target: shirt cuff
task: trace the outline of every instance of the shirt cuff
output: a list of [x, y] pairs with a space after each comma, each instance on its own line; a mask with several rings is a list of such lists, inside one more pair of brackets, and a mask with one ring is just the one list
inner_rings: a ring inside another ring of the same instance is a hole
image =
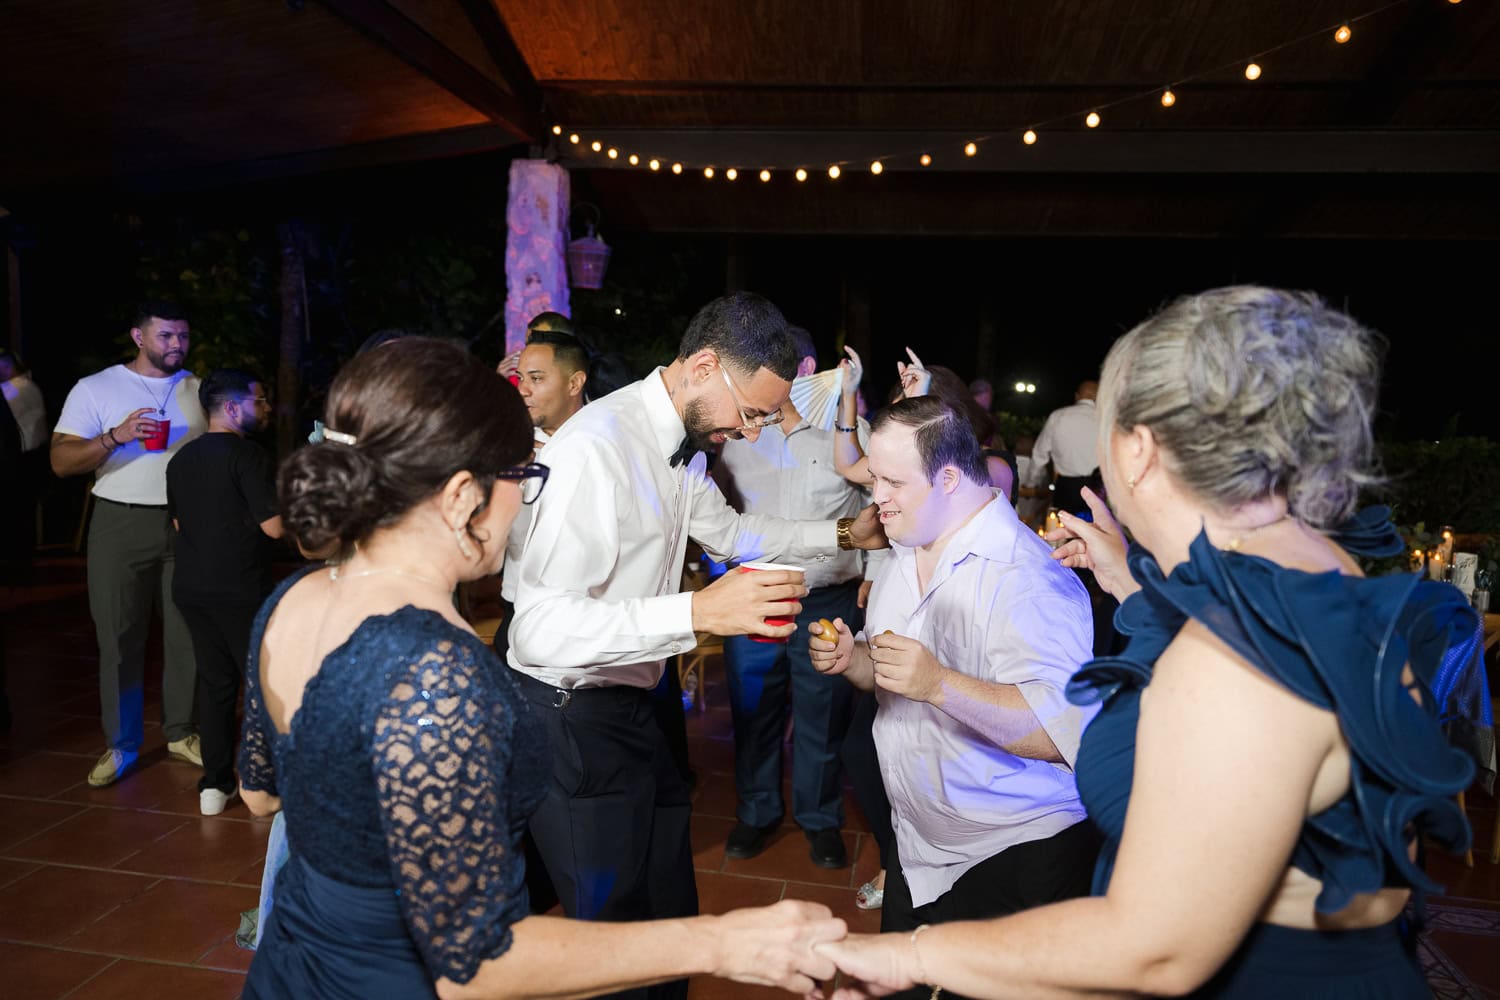
[[662, 636], [662, 646], [675, 642], [684, 644], [684, 650], [692, 648], [696, 643], [696, 636], [692, 626], [692, 590], [642, 602], [641, 632], [646, 636]]

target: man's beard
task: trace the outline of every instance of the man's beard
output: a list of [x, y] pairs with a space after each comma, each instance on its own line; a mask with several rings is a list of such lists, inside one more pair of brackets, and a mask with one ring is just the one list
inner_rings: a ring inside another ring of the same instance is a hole
[[709, 408], [707, 402], [701, 399], [696, 399], [687, 404], [684, 415], [684, 426], [687, 437], [694, 448], [700, 451], [710, 451], [716, 447], [716, 443], [712, 439], [712, 435], [719, 433], [730, 439], [737, 439], [743, 436], [737, 429], [726, 429], [715, 426], [707, 414]]
[[180, 356], [179, 360], [169, 364], [164, 354], [157, 354], [146, 348], [145, 352], [148, 362], [155, 368], [170, 375], [175, 373], [182, 369], [185, 355]]

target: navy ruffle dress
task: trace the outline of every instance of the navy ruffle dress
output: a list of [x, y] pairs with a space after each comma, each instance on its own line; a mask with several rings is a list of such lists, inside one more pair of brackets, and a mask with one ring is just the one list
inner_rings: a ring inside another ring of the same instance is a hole
[[[1083, 737], [1076, 764], [1080, 797], [1106, 839], [1096, 870], [1094, 893], [1106, 892], [1121, 837], [1131, 788], [1141, 694], [1150, 682], [1154, 663], [1190, 618], [1199, 622], [1244, 659], [1296, 696], [1336, 714], [1351, 751], [1351, 788], [1341, 801], [1306, 820], [1290, 863], [1323, 885], [1315, 906], [1320, 913], [1340, 912], [1356, 895], [1390, 887], [1441, 891], [1408, 857], [1408, 844], [1421, 833], [1454, 852], [1467, 849], [1471, 831], [1454, 798], [1473, 779], [1473, 761], [1447, 743], [1438, 724], [1432, 682], [1449, 646], [1473, 636], [1477, 615], [1454, 587], [1405, 574], [1374, 578], [1290, 570], [1262, 558], [1215, 549], [1201, 533], [1191, 545], [1189, 559], [1166, 577], [1150, 554], [1135, 546], [1128, 557], [1132, 574], [1143, 588], [1121, 604], [1115, 623], [1131, 640], [1122, 655], [1091, 661], [1069, 682], [1068, 697], [1077, 704], [1104, 703]], [[1260, 924], [1200, 996], [1408, 997], [1429, 995], [1393, 926], [1353, 932], [1300, 931]], [[1333, 538], [1354, 554], [1391, 555], [1404, 549], [1383, 508], [1370, 508]], [[1403, 669], [1410, 665], [1421, 705], [1402, 682]]]

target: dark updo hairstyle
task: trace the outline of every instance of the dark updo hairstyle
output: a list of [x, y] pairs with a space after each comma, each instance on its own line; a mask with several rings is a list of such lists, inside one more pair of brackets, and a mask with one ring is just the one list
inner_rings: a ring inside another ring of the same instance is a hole
[[[324, 418], [328, 430], [356, 438], [353, 445], [327, 440], [298, 450], [282, 464], [277, 491], [285, 525], [304, 553], [315, 558], [347, 558], [354, 546], [377, 529], [397, 523], [415, 506], [436, 494], [453, 475], [466, 469], [474, 475], [487, 499], [498, 471], [523, 463], [532, 451], [532, 425], [518, 391], [457, 341], [411, 336], [357, 356], [341, 369], [329, 391]], [[468, 531], [482, 552], [486, 540]]]

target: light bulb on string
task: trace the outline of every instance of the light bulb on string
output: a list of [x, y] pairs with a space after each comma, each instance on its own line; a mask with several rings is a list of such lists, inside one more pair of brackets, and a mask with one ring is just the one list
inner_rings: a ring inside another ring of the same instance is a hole
[[1164, 108], [1169, 108], [1175, 105], [1177, 99], [1175, 93], [1169, 88], [1161, 93], [1160, 102]]
[[683, 171], [683, 165], [679, 162], [674, 162], [671, 167], [671, 172], [675, 175], [680, 175]]
[[628, 158], [629, 164], [633, 166], [638, 165], [640, 161], [638, 154], [630, 154]]
[[928, 154], [925, 153], [920, 156], [919, 160], [920, 166], [930, 166], [932, 162], [932, 157]]
[[875, 175], [880, 175], [883, 171], [883, 165], [881, 161], [875, 160], [870, 165], [870, 172]]
[[725, 176], [727, 180], [732, 181], [737, 180], [738, 172], [736, 168], [732, 167], [726, 171]]
[[808, 176], [807, 171], [803, 168], [798, 167], [796, 170], [794, 175], [796, 180], [799, 182], [805, 182]]
[[619, 154], [617, 149], [611, 146], [607, 151], [608, 158], [612, 159], [617, 159]]
[[705, 178], [710, 180], [714, 178], [715, 174], [715, 169], [711, 166], [706, 166], [704, 169], [703, 174]]
[[654, 172], [659, 170], [661, 165], [659, 159], [653, 158], [648, 161], [648, 168]]
[[1025, 145], [1034, 145], [1037, 141], [1038, 136], [1034, 130], [1028, 129], [1023, 133], [1022, 140]]
[[759, 173], [759, 179], [763, 182], [769, 182], [771, 179], [771, 172], [767, 169], [762, 169]]
[[553, 135], [561, 135], [563, 130], [560, 125], [554, 125], [551, 130]]
[[1262, 70], [1258, 63], [1251, 62], [1246, 67], [1244, 71], [1244, 75], [1247, 80], [1252, 81], [1258, 80], [1262, 74]]
[[838, 164], [834, 164], [829, 167], [827, 172], [830, 179], [837, 180], [841, 174], [841, 169]]
[[573, 144], [579, 144], [582, 138], [576, 133], [571, 133], [569, 136], [569, 142]]
[[590, 145], [590, 147], [593, 151], [598, 152], [603, 148], [600, 141], [594, 140]]
[[978, 149], [977, 144], [971, 141], [965, 145], [964, 150], [965, 155], [971, 157], [976, 156]]
[[1352, 36], [1352, 31], [1348, 25], [1342, 25], [1334, 32], [1334, 39], [1337, 44], [1344, 44], [1348, 42]]
[[1101, 121], [1100, 115], [1094, 111], [1090, 111], [1085, 119], [1085, 123], [1088, 128], [1096, 128], [1100, 125]]

